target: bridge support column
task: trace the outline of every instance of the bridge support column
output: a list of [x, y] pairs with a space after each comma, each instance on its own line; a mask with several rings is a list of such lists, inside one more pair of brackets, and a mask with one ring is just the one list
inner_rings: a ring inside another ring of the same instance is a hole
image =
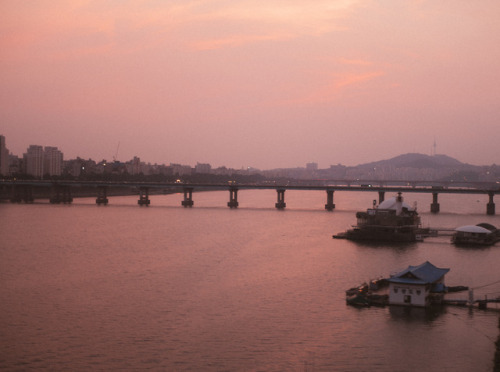
[[233, 208], [237, 208], [239, 204], [237, 200], [237, 195], [238, 189], [234, 187], [231, 187], [229, 190], [230, 195], [229, 200], [228, 204], [227, 202], [228, 207]]
[[148, 206], [150, 205], [149, 194], [149, 188], [145, 187], [141, 187], [139, 191], [139, 197], [138, 204], [141, 206], [146, 205], [144, 206]]
[[34, 200], [33, 195], [33, 187], [29, 185], [14, 185], [12, 188], [11, 196], [10, 201], [13, 203], [20, 203], [23, 201], [26, 203], [33, 203]]
[[439, 213], [440, 209], [440, 206], [438, 202], [438, 193], [432, 193], [433, 197], [433, 201], [431, 205], [431, 213]]
[[184, 199], [181, 204], [185, 207], [192, 207], [194, 203], [192, 199], [192, 195], [193, 189], [194, 188], [186, 187], [182, 190], [184, 190]]
[[23, 200], [22, 199], [20, 191], [20, 187], [15, 185], [12, 185], [11, 192], [11, 197], [10, 199], [11, 203], [19, 203]]
[[493, 192], [489, 192], [489, 201], [487, 205], [487, 215], [495, 215], [495, 205], [493, 200], [494, 194]]
[[107, 194], [107, 187], [105, 186], [100, 186], [102, 187], [98, 187], [98, 194], [96, 199], [96, 203], [97, 205], [101, 205], [102, 204], [107, 205], [109, 200], [108, 201]]
[[334, 199], [334, 190], [326, 190], [327, 194], [327, 204], [325, 204], [325, 209], [329, 211], [331, 211], [335, 208]]
[[52, 196], [50, 199], [50, 203], [54, 204], [65, 203], [63, 204], [68, 204], [72, 203], [73, 199], [71, 195], [71, 190], [70, 186], [55, 185], [52, 189]]
[[23, 195], [23, 199], [25, 203], [32, 203], [34, 202], [33, 193], [33, 187], [28, 185], [26, 185], [24, 186]]
[[381, 204], [385, 199], [385, 193], [384, 191], [380, 191], [378, 192], [379, 196], [379, 204]]
[[275, 207], [278, 209], [284, 209], [286, 206], [286, 202], [285, 204], [284, 197], [285, 189], [277, 189], [277, 203], [275, 203]]

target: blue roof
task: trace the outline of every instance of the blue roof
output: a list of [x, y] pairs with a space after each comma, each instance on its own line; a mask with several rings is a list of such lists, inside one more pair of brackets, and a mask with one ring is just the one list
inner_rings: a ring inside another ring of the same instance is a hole
[[392, 275], [389, 281], [394, 283], [415, 284], [426, 284], [433, 283], [437, 281], [443, 277], [451, 269], [447, 268], [438, 268], [429, 262], [427, 261], [417, 266], [410, 266], [406, 269], [396, 274]]

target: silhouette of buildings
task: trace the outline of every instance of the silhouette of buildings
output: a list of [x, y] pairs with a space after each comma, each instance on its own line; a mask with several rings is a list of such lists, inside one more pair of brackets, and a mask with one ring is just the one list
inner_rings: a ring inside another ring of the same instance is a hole
[[50, 176], [58, 176], [62, 175], [63, 163], [63, 156], [62, 152], [57, 149], [57, 147], [45, 147], [43, 156], [44, 158], [44, 174], [48, 174]]
[[25, 170], [26, 174], [30, 175], [37, 178], [42, 178], [44, 173], [43, 151], [43, 147], [38, 145], [30, 145], [27, 150], [27, 151], [23, 156], [25, 166]]
[[160, 176], [185, 177], [204, 177], [209, 174], [218, 177], [230, 177], [234, 175], [253, 176], [257, 175], [272, 180], [283, 179], [312, 182], [326, 182], [334, 180], [358, 181], [362, 180], [377, 181], [429, 181], [454, 182], [488, 182], [500, 184], [500, 166], [495, 164], [487, 166], [477, 166], [466, 164], [445, 155], [428, 155], [409, 153], [390, 159], [355, 166], [333, 165], [321, 170], [315, 162], [306, 163], [305, 167], [283, 168], [264, 170], [249, 167], [238, 169], [223, 167], [212, 168], [211, 164], [198, 162], [194, 167], [175, 163], [169, 165], [145, 163], [137, 156], [126, 162], [121, 162], [115, 159], [111, 163], [104, 160], [97, 162], [91, 159], [86, 160], [79, 157], [64, 161], [62, 152], [56, 147], [31, 145], [21, 159], [7, 150], [5, 136], [0, 135], [0, 174], [5, 177], [26, 174], [36, 178], [53, 177], [92, 177], [92, 175], [110, 175], [124, 177]]
[[0, 136], [0, 174], [6, 176], [9, 174], [9, 162], [10, 164], [9, 157], [9, 152], [6, 146], [5, 136], [1, 135]]
[[56, 148], [58, 147], [52, 147], [48, 146], [44, 148], [39, 145], [30, 145], [23, 157], [25, 172], [27, 174], [37, 178], [43, 178], [44, 175], [53, 176], [58, 176], [62, 175], [63, 163], [63, 153]]

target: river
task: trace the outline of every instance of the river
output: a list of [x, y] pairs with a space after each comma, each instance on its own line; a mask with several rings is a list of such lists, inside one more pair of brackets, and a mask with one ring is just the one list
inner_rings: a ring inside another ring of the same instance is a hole
[[[240, 208], [227, 208], [228, 191], [194, 193], [194, 208], [181, 208], [182, 194], [151, 196], [151, 207], [138, 207], [136, 197], [111, 197], [109, 206], [97, 206], [94, 198], [75, 199], [72, 205], [52, 205], [42, 201], [30, 205], [0, 203], [0, 370], [136, 370], [211, 371], [492, 371], [500, 312], [447, 306], [439, 310], [393, 307], [359, 309], [345, 305], [345, 289], [426, 261], [450, 269], [445, 284], [475, 287], [475, 297], [500, 296], [500, 282], [500, 246], [473, 249], [454, 247], [444, 236], [404, 245], [366, 244], [332, 239], [332, 234], [345, 230], [355, 223], [355, 211], [368, 208], [378, 193], [335, 192], [335, 211], [325, 212], [326, 192], [286, 191], [286, 210], [275, 210], [276, 192], [271, 190], [239, 190]], [[429, 212], [431, 200], [429, 195], [407, 193], [404, 200], [411, 205], [416, 201], [424, 226], [448, 228], [484, 222], [500, 227], [500, 216], [486, 216], [487, 196], [440, 195], [441, 213], [434, 215]]]

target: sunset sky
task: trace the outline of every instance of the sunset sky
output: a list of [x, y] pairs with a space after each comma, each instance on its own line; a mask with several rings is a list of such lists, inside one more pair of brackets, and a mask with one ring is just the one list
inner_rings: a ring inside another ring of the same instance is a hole
[[408, 152], [430, 154], [435, 140], [438, 152], [478, 166], [500, 163], [500, 0], [383, 0], [280, 0], [42, 0], [36, 1], [0, 0], [0, 130], [11, 152], [21, 157], [29, 145], [58, 146], [66, 159], [78, 157], [111, 160], [119, 149], [117, 159], [128, 162], [134, 155], [150, 163], [179, 163], [193, 166], [200, 163], [237, 168], [249, 166], [264, 169], [301, 166], [316, 161], [321, 169], [336, 164], [352, 165], [390, 158]]

